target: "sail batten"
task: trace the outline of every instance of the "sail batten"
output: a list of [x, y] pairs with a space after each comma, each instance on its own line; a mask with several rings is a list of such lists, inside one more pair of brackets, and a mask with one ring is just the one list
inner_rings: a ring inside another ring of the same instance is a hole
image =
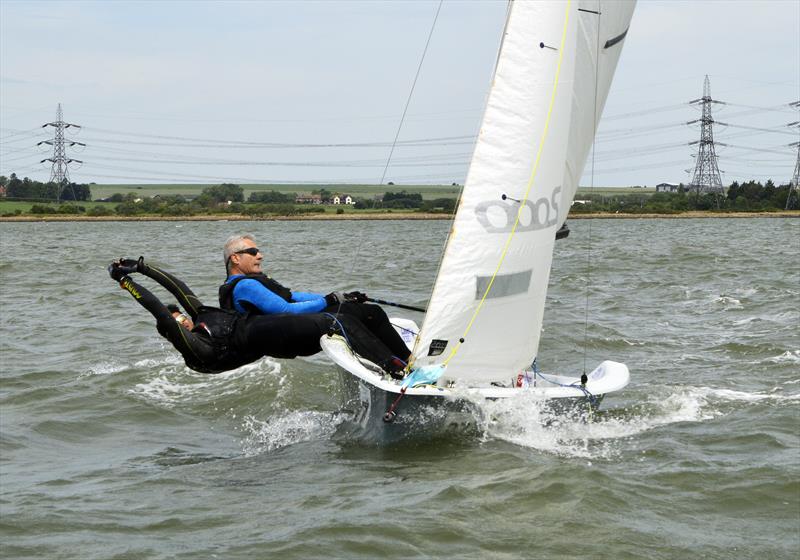
[[[591, 113], [587, 113], [586, 93], [574, 93], [580, 87], [586, 87], [586, 78], [575, 74], [595, 66], [596, 59], [581, 52], [597, 34], [589, 33], [577, 10], [579, 1], [515, 2], [511, 6], [480, 133], [427, 313], [413, 353], [416, 365], [446, 364], [446, 379], [476, 384], [509, 378], [528, 365], [537, 353], [556, 231], [566, 218], [594, 131], [597, 100], [593, 85], [589, 94]], [[582, 122], [590, 115], [588, 144], [577, 136], [586, 134], [586, 123], [574, 121], [574, 112]]]

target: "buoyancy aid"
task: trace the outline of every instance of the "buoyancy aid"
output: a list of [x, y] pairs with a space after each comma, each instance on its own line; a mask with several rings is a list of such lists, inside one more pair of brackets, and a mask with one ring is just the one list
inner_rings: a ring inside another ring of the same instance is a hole
[[213, 364], [205, 364], [201, 366], [207, 369], [210, 374], [238, 367], [242, 364], [241, 353], [241, 342], [239, 338], [243, 335], [237, 328], [237, 324], [243, 318], [235, 311], [206, 306], [199, 306], [193, 333], [207, 340], [213, 346], [215, 358]]
[[220, 341], [228, 341], [234, 332], [236, 324], [240, 317], [235, 311], [206, 306], [200, 306], [198, 309], [196, 327], [202, 327], [210, 336], [215, 342]]
[[[230, 282], [227, 282], [219, 287], [219, 297], [220, 307], [224, 310], [235, 310], [233, 297], [235, 286], [241, 281], [247, 279], [252, 279], [257, 281], [263, 285], [263, 286], [283, 299], [287, 302], [293, 303], [292, 294], [290, 290], [278, 282], [262, 273], [239, 276]], [[252, 306], [243, 305], [249, 313], [255, 310]]]

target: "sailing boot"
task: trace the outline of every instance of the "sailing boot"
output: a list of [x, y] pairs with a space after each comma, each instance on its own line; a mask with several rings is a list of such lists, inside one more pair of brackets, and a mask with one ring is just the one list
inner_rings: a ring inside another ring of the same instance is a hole
[[380, 364], [381, 368], [394, 379], [401, 380], [405, 377], [405, 369], [407, 364], [398, 358], [393, 356], [393, 357]]

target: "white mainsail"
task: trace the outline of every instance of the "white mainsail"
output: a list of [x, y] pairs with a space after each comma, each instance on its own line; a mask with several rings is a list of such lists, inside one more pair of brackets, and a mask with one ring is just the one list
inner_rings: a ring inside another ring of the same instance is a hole
[[573, 92], [573, 103], [562, 200], [563, 215], [559, 215], [559, 227], [565, 221], [580, 180], [608, 94], [626, 34], [628, 30], [635, 6], [635, 0], [581, 0], [579, 4], [578, 29], [576, 51], [577, 56]]
[[[480, 134], [422, 329], [413, 350], [415, 365], [446, 364], [444, 379], [478, 383], [507, 379], [527, 366], [537, 354], [556, 230], [566, 219], [616, 63], [633, 8], [633, 2], [563, 1], [537, 2], [517, 1], [512, 3]], [[601, 48], [598, 70], [609, 75], [595, 75], [598, 28]], [[617, 39], [611, 49], [603, 47], [607, 40]]]

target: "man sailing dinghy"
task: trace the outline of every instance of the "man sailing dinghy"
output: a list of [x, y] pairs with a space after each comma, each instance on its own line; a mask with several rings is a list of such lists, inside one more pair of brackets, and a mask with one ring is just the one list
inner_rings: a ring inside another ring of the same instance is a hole
[[[412, 349], [412, 372], [402, 384], [384, 377], [356, 357], [339, 337], [323, 337], [322, 348], [344, 372], [343, 380], [352, 392], [359, 424], [369, 431], [385, 432], [397, 415], [397, 423], [413, 409], [421, 407], [449, 411], [451, 417], [464, 410], [464, 389], [474, 398], [507, 398], [529, 390], [544, 398], [590, 400], [595, 406], [603, 395], [627, 386], [629, 375], [626, 365], [606, 360], [587, 376], [540, 375], [535, 368], [555, 238], [564, 224], [582, 174], [634, 8], [633, 1], [583, 0], [534, 2], [511, 1], [494, 77], [477, 143], [422, 328], [417, 332]], [[414, 326], [404, 322], [401, 326], [415, 331]]]

